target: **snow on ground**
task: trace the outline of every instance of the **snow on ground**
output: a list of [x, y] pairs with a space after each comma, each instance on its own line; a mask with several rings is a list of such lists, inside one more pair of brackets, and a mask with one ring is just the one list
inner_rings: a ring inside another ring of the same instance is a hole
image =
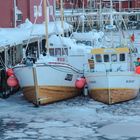
[[32, 104], [27, 102], [23, 97], [21, 92], [19, 92], [14, 95], [12, 95], [7, 99], [0, 99], [0, 109], [1, 107], [0, 114], [0, 139], [9, 140], [28, 140], [32, 139], [39, 140], [140, 140], [140, 135], [139, 131], [140, 129], [140, 96], [133, 100], [126, 102], [118, 104], [112, 105], [108, 105], [95, 101], [87, 96], [81, 96], [71, 99], [43, 106], [37, 108]]

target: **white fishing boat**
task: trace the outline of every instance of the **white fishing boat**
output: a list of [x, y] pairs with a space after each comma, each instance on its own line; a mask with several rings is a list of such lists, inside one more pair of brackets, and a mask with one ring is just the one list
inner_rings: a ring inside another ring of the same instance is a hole
[[38, 101], [40, 105], [41, 104], [51, 103], [52, 102], [62, 100], [73, 97], [79, 95], [82, 89], [77, 88], [76, 83], [83, 75], [83, 65], [86, 63], [89, 52], [90, 54], [91, 47], [89, 46], [81, 45], [77, 45], [75, 41], [69, 38], [65, 37], [61, 37], [54, 35], [53, 35], [48, 39], [49, 47], [49, 56], [45, 56], [41, 55], [39, 59], [34, 63], [33, 64], [32, 58], [28, 58], [24, 64], [20, 64], [14, 67], [14, 72], [19, 81], [20, 86], [23, 90], [24, 95], [26, 99], [32, 102]]
[[50, 56], [42, 56], [38, 61], [33, 64], [29, 63], [24, 64], [20, 64], [14, 67], [14, 72], [16, 76], [18, 79], [20, 87], [23, 89], [23, 93], [25, 97], [27, 100], [36, 104], [42, 104], [51, 103], [57, 101], [62, 100], [76, 96], [79, 94], [78, 90], [75, 86], [75, 81], [76, 83], [77, 78], [80, 78], [81, 74], [77, 69], [65, 63], [61, 63], [53, 60]]
[[[103, 103], [112, 104], [125, 101], [132, 99], [136, 97], [139, 91], [139, 85], [140, 87], [139, 81], [140, 77], [139, 76], [135, 70], [136, 69], [133, 60], [134, 60], [133, 56], [135, 56], [132, 54], [137, 54], [137, 50], [132, 44], [130, 45], [126, 42], [125, 37], [123, 40], [124, 33], [123, 35], [119, 35], [121, 39], [115, 38], [113, 36], [113, 31], [115, 27], [113, 23], [113, 16], [112, 12], [111, 12], [110, 16], [110, 25], [107, 25], [106, 28], [109, 32], [110, 30], [110, 36], [107, 41], [106, 39], [103, 43], [102, 46], [103, 47], [95, 48], [91, 51], [92, 55], [92, 57], [89, 61], [89, 69], [85, 72], [85, 76], [87, 80], [87, 83], [89, 91], [89, 95], [95, 100], [103, 102]], [[111, 8], [111, 10], [112, 11], [112, 0], [110, 0]]]
[[93, 57], [92, 62], [94, 62], [94, 64], [92, 63], [93, 67], [89, 67], [89, 71], [85, 72], [85, 76], [87, 81], [89, 91], [89, 95], [95, 100], [100, 101], [104, 103], [111, 104], [129, 100], [134, 98], [137, 96], [139, 89], [139, 77], [137, 73], [135, 71], [134, 65], [131, 58], [131, 52], [129, 48], [125, 47], [120, 47], [116, 48], [97, 48], [92, 50]]
[[71, 34], [71, 38], [72, 38], [76, 40], [76, 43], [81, 44], [83, 44], [94, 47], [100, 46], [103, 40], [104, 34], [102, 31], [98, 31], [94, 30], [93, 31], [85, 32], [74, 32]]
[[[17, 65], [13, 68], [15, 76], [16, 76], [19, 82], [20, 87], [23, 89], [23, 93], [26, 99], [31, 102], [37, 105], [41, 104], [45, 104], [54, 102], [70, 98], [79, 95], [80, 91], [75, 85], [78, 78], [80, 78], [82, 75], [81, 71], [71, 65], [65, 60], [61, 57], [61, 60], [64, 60], [60, 62], [60, 56], [56, 54], [55, 56], [50, 56], [49, 53], [48, 35], [47, 26], [47, 18], [46, 21], [46, 44], [47, 54], [46, 56], [40, 55], [39, 59], [35, 60], [31, 58], [26, 58], [25, 62]], [[44, 0], [44, 9], [46, 9], [46, 1]], [[45, 10], [44, 14], [47, 15], [46, 10]], [[62, 46], [58, 46], [62, 49], [64, 47]]]
[[83, 67], [86, 62], [87, 62], [87, 58], [90, 56], [90, 52], [92, 48], [93, 47], [82, 44], [78, 44], [75, 42], [77, 41], [68, 37], [64, 37], [55, 35], [51, 35], [53, 36], [50, 36], [48, 40], [49, 44], [49, 52], [50, 56], [57, 57], [57, 60], [60, 62], [66, 62], [76, 68], [82, 71], [83, 71]]
[[[104, 35], [104, 32], [100, 30], [101, 31], [97, 31], [97, 30], [92, 28], [90, 24], [91, 24], [90, 19], [88, 21], [87, 17], [87, 13], [86, 15], [84, 4], [85, 6], [84, 2], [85, 4], [84, 0], [80, 2], [82, 2], [82, 12], [80, 16], [79, 14], [79, 21], [77, 26], [76, 31], [73, 32], [70, 37], [71, 37], [71, 38], [76, 40], [76, 43], [81, 44], [83, 44], [89, 46], [96, 47], [100, 45], [102, 43]], [[85, 21], [86, 22], [88, 23], [90, 27], [90, 32], [85, 25]], [[82, 27], [80, 30], [80, 24], [82, 25], [81, 28]]]

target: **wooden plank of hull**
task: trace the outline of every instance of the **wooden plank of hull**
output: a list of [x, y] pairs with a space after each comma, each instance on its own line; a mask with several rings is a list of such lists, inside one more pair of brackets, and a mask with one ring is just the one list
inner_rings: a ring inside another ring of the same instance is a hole
[[[65, 87], [61, 86], [63, 87], [52, 86], [48, 87], [50, 86], [39, 86], [38, 89], [39, 87], [38, 91], [39, 89], [39, 93], [37, 93], [39, 104], [46, 104], [51, 103], [62, 100], [71, 98], [79, 95], [80, 94], [80, 90], [79, 90], [74, 87]], [[23, 90], [24, 97], [30, 102], [35, 103], [36, 103], [35, 88], [33, 87], [24, 87]]]
[[138, 93], [138, 90], [134, 89], [109, 89], [111, 90], [107, 89], [92, 89], [94, 90], [90, 90], [89, 93], [89, 94], [91, 97], [92, 98], [97, 101], [98, 101], [108, 104], [112, 104], [125, 101], [130, 100], [136, 97]]

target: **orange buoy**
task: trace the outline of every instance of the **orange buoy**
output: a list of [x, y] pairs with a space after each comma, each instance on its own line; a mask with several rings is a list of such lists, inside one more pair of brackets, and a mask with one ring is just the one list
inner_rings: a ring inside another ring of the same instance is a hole
[[86, 79], [84, 78], [78, 78], [75, 83], [75, 87], [79, 89], [85, 88], [84, 87], [86, 83]]
[[135, 72], [138, 74], [140, 74], [140, 66], [138, 66], [135, 68]]
[[8, 77], [7, 82], [8, 86], [13, 87], [17, 86], [18, 84], [18, 80], [17, 79], [14, 75], [10, 75], [12, 76]]
[[14, 72], [12, 68], [8, 68], [6, 72], [8, 76], [10, 76], [14, 75]]

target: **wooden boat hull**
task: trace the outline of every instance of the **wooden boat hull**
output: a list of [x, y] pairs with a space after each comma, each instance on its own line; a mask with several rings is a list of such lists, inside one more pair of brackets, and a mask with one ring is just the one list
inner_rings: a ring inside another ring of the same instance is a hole
[[14, 70], [15, 74], [19, 81], [20, 86], [23, 90], [23, 93], [25, 97], [28, 101], [38, 105], [40, 104], [44, 104], [53, 103], [53, 102], [62, 100], [74, 97], [79, 95], [80, 91], [75, 86], [76, 79], [82, 76], [82, 74], [80, 73], [75, 69], [73, 67], [66, 64], [55, 63], [53, 64], [54, 63], [48, 65], [46, 64], [41, 64], [34, 66], [36, 67], [21, 66], [15, 67]]
[[133, 99], [136, 97], [137, 97], [138, 91], [139, 90], [133, 89], [92, 89], [94, 90], [90, 90], [89, 93], [90, 97], [97, 101], [98, 101], [108, 104], [112, 104], [121, 102]]
[[79, 90], [74, 87], [65, 87], [61, 86], [63, 87], [51, 86], [39, 86], [38, 88], [38, 92], [39, 93], [35, 94], [36, 90], [35, 92], [35, 87], [33, 86], [31, 87], [24, 87], [23, 90], [23, 94], [26, 99], [30, 102], [32, 102], [32, 103], [41, 105], [46, 104], [52, 103], [54, 102], [63, 100], [71, 98], [79, 95], [80, 94], [80, 90]]
[[97, 101], [99, 101], [108, 104], [112, 104], [121, 102], [130, 100], [136, 97], [139, 91], [139, 87], [140, 87], [139, 81], [140, 77], [136, 74], [133, 72], [112, 72], [108, 73], [104, 72], [90, 72], [86, 74], [86, 76], [89, 92], [90, 97]]

